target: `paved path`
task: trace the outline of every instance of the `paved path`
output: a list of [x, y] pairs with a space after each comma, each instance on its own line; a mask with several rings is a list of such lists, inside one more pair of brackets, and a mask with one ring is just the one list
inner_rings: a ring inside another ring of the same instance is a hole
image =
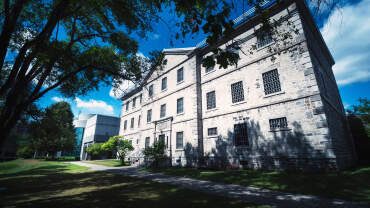
[[245, 201], [263, 205], [269, 205], [273, 207], [291, 208], [296, 208], [305, 207], [309, 208], [350, 207], [369, 207], [365, 205], [355, 202], [341, 200], [329, 199], [308, 195], [293, 194], [266, 189], [236, 185], [219, 183], [181, 177], [167, 175], [159, 173], [154, 173], [142, 171], [135, 167], [110, 167], [80, 162], [71, 162], [71, 163], [83, 166], [88, 167], [95, 171], [107, 171], [132, 177], [150, 180], [156, 182], [169, 184], [195, 190], [227, 197], [240, 199]]

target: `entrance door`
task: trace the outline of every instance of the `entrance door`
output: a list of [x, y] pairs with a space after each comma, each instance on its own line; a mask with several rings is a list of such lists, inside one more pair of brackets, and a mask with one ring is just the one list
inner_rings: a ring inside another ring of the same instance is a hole
[[159, 141], [163, 141], [161, 142], [165, 143], [165, 134], [161, 134], [160, 136], [159, 134]]

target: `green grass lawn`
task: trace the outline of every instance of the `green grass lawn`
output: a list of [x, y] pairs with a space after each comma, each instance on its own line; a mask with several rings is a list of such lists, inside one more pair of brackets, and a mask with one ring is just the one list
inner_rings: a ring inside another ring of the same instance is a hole
[[[83, 161], [84, 163], [88, 163], [93, 164], [106, 166], [113, 167], [123, 166], [121, 163], [120, 160], [112, 159], [105, 159], [107, 160], [103, 160], [89, 161]], [[129, 162], [125, 162], [125, 164], [124, 166], [128, 166], [131, 164]]]
[[156, 172], [161, 172], [170, 175], [180, 176], [231, 184], [237, 184], [245, 186], [253, 186], [294, 193], [314, 195], [325, 197], [356, 201], [361, 201], [370, 202], [370, 167], [360, 167], [350, 170], [344, 171], [337, 173], [323, 173], [319, 174], [307, 173], [294, 173], [275, 171], [271, 172], [259, 170], [239, 170], [213, 171], [201, 170], [193, 168], [176, 168], [154, 169], [144, 169], [144, 170]]
[[15, 160], [15, 161], [0, 163], [0, 201], [1, 207], [35, 207], [40, 208], [45, 207], [49, 208], [66, 207], [133, 207], [137, 208], [142, 207], [160, 208], [167, 207], [213, 207], [227, 208], [246, 207], [261, 207], [241, 201], [203, 193], [174, 186], [137, 179], [111, 173], [103, 172], [94, 172], [82, 167], [68, 163], [56, 162], [48, 162], [36, 160]]

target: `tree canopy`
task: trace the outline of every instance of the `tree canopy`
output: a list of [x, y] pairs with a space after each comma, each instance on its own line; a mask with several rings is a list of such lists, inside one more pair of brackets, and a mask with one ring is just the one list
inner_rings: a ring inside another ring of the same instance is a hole
[[129, 140], [125, 139], [124, 139], [120, 136], [112, 136], [114, 137], [110, 137], [109, 140], [102, 145], [102, 149], [109, 152], [115, 152], [120, 160], [122, 165], [126, 164], [125, 163], [125, 159], [127, 155], [129, 152], [134, 150], [134, 148]]
[[40, 153], [47, 153], [53, 157], [57, 151], [72, 151], [76, 144], [76, 137], [75, 130], [73, 124], [73, 114], [71, 110], [70, 105], [66, 102], [60, 102], [50, 106], [46, 108], [45, 112], [40, 121], [35, 121], [30, 124], [30, 129], [32, 141], [31, 143], [34, 149], [35, 150]]

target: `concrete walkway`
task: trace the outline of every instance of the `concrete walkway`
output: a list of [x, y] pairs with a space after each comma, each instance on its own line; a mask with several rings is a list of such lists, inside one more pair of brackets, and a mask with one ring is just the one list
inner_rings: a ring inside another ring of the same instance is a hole
[[149, 180], [156, 182], [169, 184], [182, 187], [189, 189], [227, 197], [239, 199], [261, 205], [269, 205], [273, 207], [291, 208], [298, 208], [303, 207], [312, 208], [347, 207], [368, 207], [367, 205], [355, 202], [341, 200], [329, 199], [309, 195], [293, 194], [277, 191], [266, 189], [236, 185], [219, 183], [188, 178], [167, 175], [159, 173], [154, 173], [142, 171], [135, 167], [110, 167], [80, 162], [71, 162], [71, 163], [82, 166], [88, 167], [95, 171], [107, 171], [127, 176]]

